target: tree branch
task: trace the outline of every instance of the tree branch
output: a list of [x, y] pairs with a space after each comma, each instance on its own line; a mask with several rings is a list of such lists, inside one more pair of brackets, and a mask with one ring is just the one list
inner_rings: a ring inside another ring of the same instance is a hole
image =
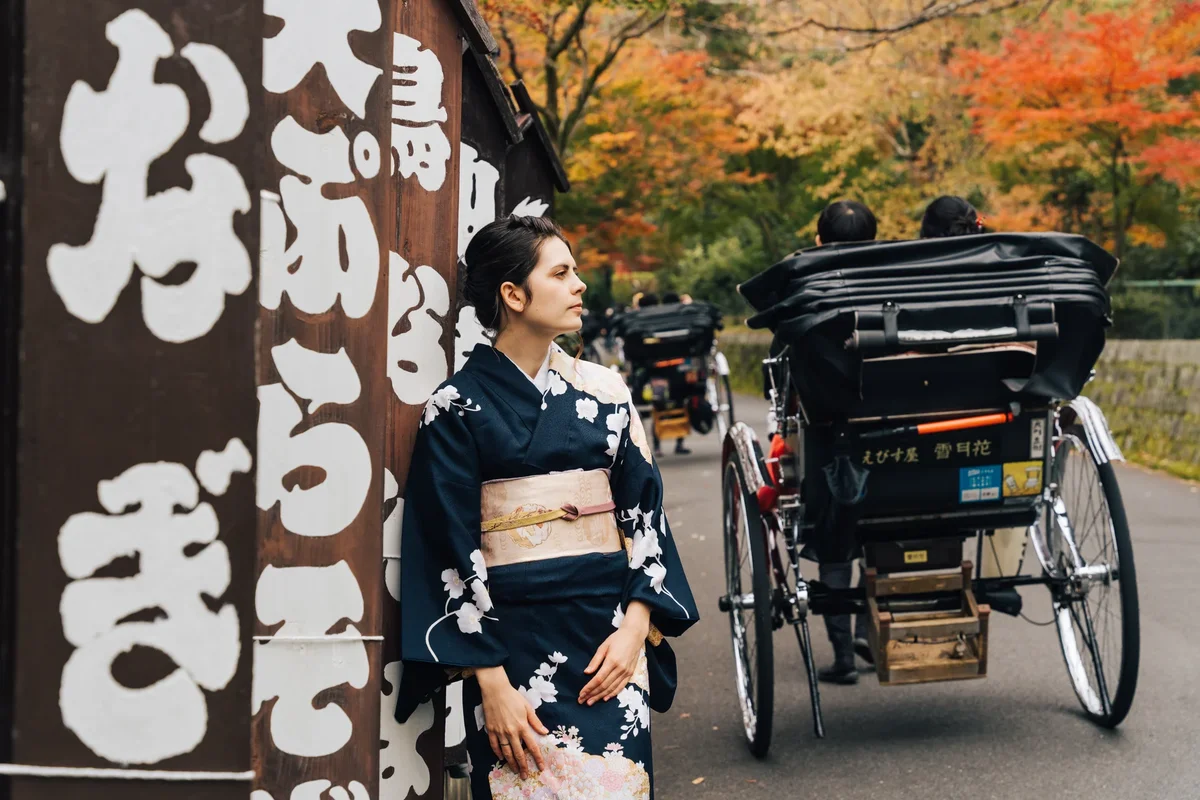
[[1014, 8], [1030, 2], [1030, 0], [1011, 0], [998, 6], [989, 7], [979, 11], [967, 12], [968, 9], [979, 6], [990, 6], [996, 0], [953, 0], [938, 6], [936, 2], [929, 2], [921, 12], [905, 21], [891, 26], [871, 26], [831, 25], [811, 17], [796, 25], [780, 29], [766, 31], [762, 34], [769, 37], [775, 37], [798, 32], [807, 28], [815, 28], [826, 32], [888, 37], [907, 31], [925, 24], [949, 18], [964, 18], [985, 16]]
[[609, 43], [604, 56], [585, 79], [575, 100], [574, 105], [557, 132], [557, 143], [560, 154], [565, 154], [568, 148], [571, 133], [580, 120], [599, 79], [610, 67], [623, 47], [630, 41], [644, 36], [660, 24], [667, 17], [667, 11], [653, 15], [649, 12], [644, 12], [621, 28]]
[[586, 23], [586, 16], [595, 0], [582, 0], [577, 14], [560, 39], [555, 40], [552, 33], [548, 40], [546, 55], [548, 59], [555, 59], [565, 51], [572, 41], [580, 32]]

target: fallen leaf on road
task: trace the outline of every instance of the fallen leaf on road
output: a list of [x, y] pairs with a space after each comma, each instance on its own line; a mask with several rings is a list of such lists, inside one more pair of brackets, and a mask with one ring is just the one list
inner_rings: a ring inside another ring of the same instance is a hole
[[745, 782], [753, 784], [755, 784], [758, 782], [757, 779], [745, 779]]
[[702, 777], [698, 777], [692, 781], [693, 786], [694, 785], [698, 785], [704, 782], [706, 778]]
[[712, 728], [712, 730], [716, 731], [719, 730], [719, 726], [715, 726], [715, 724]]

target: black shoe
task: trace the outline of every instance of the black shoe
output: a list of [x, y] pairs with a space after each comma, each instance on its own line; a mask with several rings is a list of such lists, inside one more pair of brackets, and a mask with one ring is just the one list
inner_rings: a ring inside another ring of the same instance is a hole
[[858, 656], [869, 664], [874, 665], [874, 655], [868, 641], [862, 638], [856, 638], [854, 641], [854, 651]]
[[674, 451], [678, 455], [690, 455], [692, 451], [681, 444], [677, 444]]
[[857, 668], [852, 664], [848, 665], [835, 663], [833, 665], [819, 669], [817, 674], [819, 681], [844, 685], [852, 685], [857, 683], [859, 679]]

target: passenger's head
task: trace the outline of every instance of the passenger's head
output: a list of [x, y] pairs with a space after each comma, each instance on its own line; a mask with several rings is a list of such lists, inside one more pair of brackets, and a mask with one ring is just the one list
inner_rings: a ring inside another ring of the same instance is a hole
[[877, 224], [874, 214], [862, 203], [849, 200], [839, 200], [827, 206], [818, 218], [817, 227], [817, 245], [825, 245], [839, 243], [867, 241], [874, 240], [876, 236]]
[[920, 238], [942, 238], [982, 233], [983, 225], [975, 208], [966, 200], [960, 197], [946, 195], [937, 198], [929, 204], [924, 213], [921, 225]]
[[466, 273], [463, 293], [467, 302], [474, 306], [480, 323], [486, 328], [499, 331], [514, 323], [542, 336], [553, 336], [580, 330], [583, 309], [581, 298], [586, 286], [579, 277], [569, 244], [561, 230], [550, 218], [511, 216], [496, 220], [483, 227], [472, 239], [465, 252]]
[[662, 304], [676, 304], [680, 302], [680, 294], [673, 292], [665, 292], [662, 297]]
[[647, 292], [641, 298], [638, 308], [646, 308], [659, 305], [659, 299], [656, 294]]

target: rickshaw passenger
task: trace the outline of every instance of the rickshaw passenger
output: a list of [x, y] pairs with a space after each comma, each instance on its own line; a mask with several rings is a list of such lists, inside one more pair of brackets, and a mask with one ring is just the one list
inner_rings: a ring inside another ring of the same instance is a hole
[[[870, 653], [866, 638], [868, 624], [865, 613], [856, 616], [852, 637], [850, 615], [823, 615], [827, 634], [834, 652], [834, 664], [817, 670], [820, 681], [849, 685], [857, 683], [859, 677], [854, 657], [856, 651]], [[870, 209], [862, 203], [849, 200], [839, 200], [826, 207], [818, 219], [816, 242], [817, 246], [840, 243], [870, 241], [876, 238], [877, 221]], [[846, 589], [850, 586], [854, 562], [818, 563], [819, 579], [832, 589]], [[860, 568], [858, 586], [862, 586], [862, 572]]]

